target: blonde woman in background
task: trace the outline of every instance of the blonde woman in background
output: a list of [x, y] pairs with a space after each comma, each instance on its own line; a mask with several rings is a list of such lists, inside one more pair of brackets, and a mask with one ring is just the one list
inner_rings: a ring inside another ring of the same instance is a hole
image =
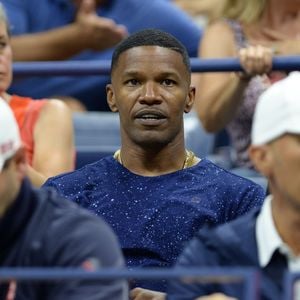
[[199, 49], [199, 58], [215, 58], [238, 57], [245, 72], [242, 74], [237, 72], [225, 73], [203, 73], [194, 77], [197, 90], [195, 107], [206, 130], [210, 132], [216, 132], [226, 127], [228, 131], [234, 147], [237, 152], [237, 165], [243, 167], [252, 167], [248, 157], [247, 149], [250, 143], [250, 132], [253, 113], [259, 95], [274, 82], [283, 78], [286, 74], [278, 72], [271, 72], [273, 55], [293, 55], [300, 54], [300, 0], [225, 0], [222, 14], [224, 17], [208, 26], [202, 39]]

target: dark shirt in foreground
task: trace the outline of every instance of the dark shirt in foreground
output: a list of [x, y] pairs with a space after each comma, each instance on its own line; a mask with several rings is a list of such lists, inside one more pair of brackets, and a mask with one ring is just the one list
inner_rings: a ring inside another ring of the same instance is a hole
[[[35, 267], [66, 267], [83, 268], [91, 271], [107, 267], [122, 268], [124, 263], [119, 249], [119, 245], [115, 236], [105, 222], [59, 196], [53, 191], [47, 190], [36, 190], [31, 187], [29, 181], [25, 180], [22, 185], [19, 196], [0, 221], [0, 267], [24, 267], [28, 268]], [[67, 299], [78, 300], [105, 300], [110, 299], [119, 300], [128, 299], [128, 290], [125, 280], [95, 280], [91, 281], [74, 280], [70, 281], [42, 282], [17, 282], [17, 289], [16, 300], [63, 300]], [[2, 284], [0, 288], [0, 299], [6, 299], [7, 289], [8, 284]]]

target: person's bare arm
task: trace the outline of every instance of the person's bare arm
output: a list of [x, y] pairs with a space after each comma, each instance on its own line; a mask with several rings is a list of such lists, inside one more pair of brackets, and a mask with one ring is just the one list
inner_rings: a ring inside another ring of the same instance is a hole
[[[202, 73], [198, 77], [195, 106], [197, 112], [202, 122], [205, 129], [210, 132], [214, 132], [223, 128], [231, 119], [241, 101], [244, 90], [248, 83], [245, 81], [240, 81], [234, 72], [229, 72], [227, 73]], [[204, 59], [207, 58], [224, 58], [237, 56], [237, 52], [235, 46], [234, 36], [232, 30], [223, 22], [218, 22], [208, 27], [201, 42], [199, 50], [199, 57]]]
[[209, 27], [203, 38], [199, 52], [200, 58], [214, 58], [239, 57], [242, 66], [247, 76], [240, 76], [240, 74], [235, 72], [219, 73], [202, 73], [198, 78], [197, 86], [195, 107], [205, 129], [210, 132], [216, 132], [223, 128], [230, 122], [237, 110], [242, 100], [245, 89], [249, 83], [251, 76], [268, 72], [272, 66], [272, 54], [270, 49], [260, 46], [251, 46], [244, 48], [237, 52], [235, 44], [234, 35], [232, 31], [227, 24], [220, 22]]
[[[294, 39], [283, 34], [279, 32], [268, 28], [261, 29], [264, 34], [268, 39], [269, 40], [263, 41], [256, 41], [257, 44], [260, 44], [270, 48], [273, 50], [274, 54], [279, 55], [300, 55], [300, 42], [299, 38], [295, 37]], [[299, 20], [300, 22], [300, 17]]]
[[15, 36], [12, 36], [11, 40], [11, 44], [13, 51], [14, 57], [14, 61], [29, 61], [58, 60], [62, 60], [70, 57], [78, 53], [84, 49], [84, 44], [80, 38], [80, 32], [77, 27], [75, 23], [68, 25], [57, 29], [39, 33], [31, 34], [27, 34]]
[[29, 178], [31, 182], [35, 187], [39, 187], [43, 185], [47, 179], [44, 175], [40, 173], [35, 170], [28, 164], [27, 165], [27, 175]]
[[165, 300], [166, 298], [166, 294], [164, 293], [151, 290], [142, 288], [135, 288], [130, 291], [130, 300]]
[[112, 47], [119, 42], [126, 36], [127, 32], [125, 28], [116, 24], [113, 20], [97, 16], [95, 8], [95, 0], [83, 0], [77, 14], [75, 21], [68, 25], [55, 29], [43, 32], [31, 34], [27, 34], [12, 36], [11, 41], [15, 61], [31, 61], [54, 60], [61, 60], [66, 59], [82, 51], [87, 49], [99, 51]]
[[222, 10], [223, 6], [225, 2], [224, 0], [174, 0], [174, 3], [182, 9], [192, 15], [201, 15], [201, 14], [209, 16], [210, 20], [214, 19], [219, 16]]
[[[166, 294], [164, 293], [146, 289], [140, 288], [136, 288], [130, 291], [130, 299], [133, 300], [165, 300], [166, 298]], [[198, 298], [194, 300], [238, 300], [235, 298], [229, 297], [223, 294], [219, 293], [215, 293], [210, 295], [198, 297]]]
[[58, 100], [49, 100], [47, 104], [41, 110], [38, 120], [34, 129], [34, 153], [32, 163], [32, 168], [47, 179], [48, 178], [64, 172], [70, 171], [74, 169], [74, 144], [72, 116], [70, 111], [64, 103]]
[[212, 294], [207, 296], [198, 297], [197, 299], [194, 300], [238, 300], [235, 298], [229, 297], [223, 294], [219, 293], [214, 293], [216, 294]]

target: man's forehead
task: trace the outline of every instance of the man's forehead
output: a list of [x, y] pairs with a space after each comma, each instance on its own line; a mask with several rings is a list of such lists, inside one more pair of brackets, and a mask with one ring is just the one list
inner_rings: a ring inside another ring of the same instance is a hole
[[279, 137], [280, 138], [284, 139], [285, 138], [296, 140], [300, 142], [300, 133], [293, 132], [287, 131], [289, 132], [286, 132]]
[[182, 57], [182, 55], [177, 51], [173, 49], [160, 46], [152, 45], [143, 45], [141, 46], [131, 47], [120, 54], [120, 57], [123, 56], [127, 57], [134, 56], [154, 55], [161, 56], [175, 56]]
[[177, 69], [182, 68], [186, 68], [185, 64], [184, 64], [182, 55], [176, 51], [171, 49], [158, 46], [139, 46], [128, 49], [120, 54], [117, 65], [121, 67], [121, 69], [125, 69], [137, 67], [146, 64], [154, 64], [166, 67]]
[[[53, 0], [59, 3], [73, 2], [74, 4], [79, 5], [80, 5], [83, 0]], [[108, 1], [106, 0], [95, 0], [96, 5], [104, 4]]]

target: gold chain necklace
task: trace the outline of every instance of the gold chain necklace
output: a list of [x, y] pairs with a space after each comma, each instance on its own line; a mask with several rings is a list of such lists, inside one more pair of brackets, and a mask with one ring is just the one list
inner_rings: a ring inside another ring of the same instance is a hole
[[[186, 153], [185, 158], [182, 169], [185, 169], [194, 166], [198, 161], [197, 157], [195, 155], [192, 151], [186, 149], [185, 152]], [[119, 163], [123, 165], [121, 157], [121, 151], [119, 148], [114, 154], [113, 156]]]
[[195, 155], [192, 151], [186, 149], [185, 151], [186, 155], [182, 169], [184, 169], [194, 166], [198, 161], [197, 157]]

